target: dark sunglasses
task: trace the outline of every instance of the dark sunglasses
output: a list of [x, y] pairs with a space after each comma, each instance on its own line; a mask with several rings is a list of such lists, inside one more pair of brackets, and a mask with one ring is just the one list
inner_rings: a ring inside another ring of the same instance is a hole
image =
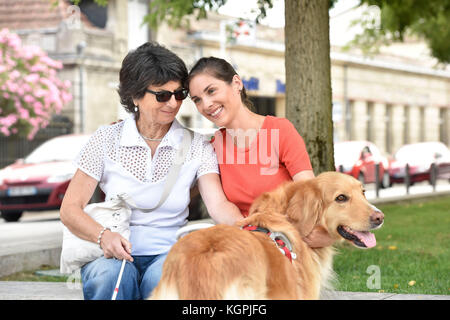
[[172, 95], [174, 95], [176, 100], [184, 100], [188, 95], [188, 89], [183, 88], [172, 92], [164, 90], [162, 91], [157, 92], [147, 89], [146, 90], [146, 91], [155, 95], [158, 102], [166, 102], [170, 100]]

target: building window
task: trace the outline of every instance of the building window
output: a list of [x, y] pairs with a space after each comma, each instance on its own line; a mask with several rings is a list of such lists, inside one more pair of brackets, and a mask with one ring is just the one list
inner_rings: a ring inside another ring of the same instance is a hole
[[105, 6], [101, 6], [96, 3], [92, 0], [82, 0], [78, 5], [80, 9], [80, 10], [88, 19], [94, 26], [104, 29], [106, 27], [107, 19], [107, 7]]
[[252, 97], [248, 97], [253, 104], [254, 107], [252, 110], [258, 114], [266, 116], [267, 115], [275, 116], [275, 98], [271, 97], [259, 97], [251, 96]]
[[129, 0], [128, 3], [128, 50], [135, 49], [141, 45], [149, 40], [149, 29], [147, 25], [142, 23], [143, 19], [147, 15], [148, 11], [148, 1], [140, 0]]

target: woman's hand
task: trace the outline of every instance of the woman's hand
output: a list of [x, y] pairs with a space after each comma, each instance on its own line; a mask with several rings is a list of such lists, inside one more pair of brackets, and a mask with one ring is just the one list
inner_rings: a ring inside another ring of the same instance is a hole
[[104, 253], [105, 258], [115, 258], [121, 260], [125, 259], [133, 263], [133, 259], [131, 255], [131, 243], [123, 237], [117, 232], [112, 232], [107, 229], [103, 234], [101, 238], [100, 245]]
[[324, 247], [331, 246], [336, 240], [332, 238], [326, 230], [322, 227], [315, 227], [309, 235], [302, 239], [312, 248], [320, 248]]

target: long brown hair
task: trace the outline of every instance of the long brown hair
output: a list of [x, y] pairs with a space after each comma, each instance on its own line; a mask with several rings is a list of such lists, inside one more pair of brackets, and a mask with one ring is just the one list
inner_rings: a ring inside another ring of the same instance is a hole
[[[203, 57], [197, 61], [190, 71], [187, 79], [184, 86], [189, 89], [189, 84], [193, 77], [201, 73], [205, 72], [216, 78], [231, 84], [233, 79], [234, 75], [238, 75], [234, 68], [225, 60], [220, 58], [214, 57]], [[254, 107], [253, 104], [248, 97], [244, 85], [240, 92], [241, 100], [251, 111]]]

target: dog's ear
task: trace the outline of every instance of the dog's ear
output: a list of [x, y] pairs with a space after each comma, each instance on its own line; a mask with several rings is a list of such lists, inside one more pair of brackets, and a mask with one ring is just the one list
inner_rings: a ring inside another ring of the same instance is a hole
[[269, 192], [266, 192], [262, 194], [254, 200], [249, 210], [249, 215], [259, 212], [265, 212], [278, 213], [282, 214], [286, 208], [286, 202], [287, 202], [285, 193], [284, 189], [287, 184], [286, 182], [274, 190]]
[[312, 230], [320, 218], [323, 211], [324, 203], [323, 205], [322, 195], [316, 183], [312, 179], [304, 182], [299, 182], [292, 186], [293, 190], [290, 190], [288, 198], [288, 205], [286, 213], [290, 221], [297, 229], [300, 233], [302, 237], [306, 237]]
[[267, 192], [262, 194], [254, 200], [249, 210], [249, 215], [251, 215], [258, 212], [263, 212], [267, 206], [267, 205], [270, 201], [269, 202], [270, 194]]

